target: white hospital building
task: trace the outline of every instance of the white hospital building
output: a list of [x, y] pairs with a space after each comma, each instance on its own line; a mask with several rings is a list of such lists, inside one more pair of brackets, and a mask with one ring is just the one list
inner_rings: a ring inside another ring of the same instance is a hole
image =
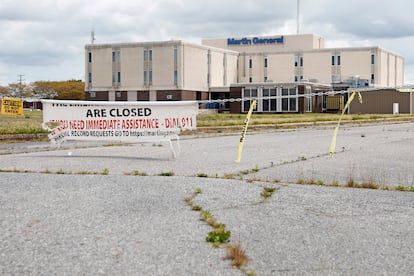
[[[122, 101], [206, 100], [251, 97], [259, 97], [257, 111], [262, 113], [320, 111], [322, 103], [315, 99], [294, 98], [296, 96], [320, 90], [327, 90], [351, 87], [391, 87], [404, 86], [404, 59], [401, 55], [377, 46], [367, 47], [325, 48], [325, 41], [322, 36], [311, 34], [298, 35], [253, 36], [205, 39], [200, 44], [190, 43], [178, 40], [151, 42], [101, 44], [89, 44], [85, 46], [85, 90], [87, 100]], [[232, 112], [245, 112], [249, 106], [249, 101], [241, 101], [235, 104], [221, 104], [216, 107], [228, 109]], [[284, 96], [289, 95], [287, 99], [274, 99], [274, 96]]]

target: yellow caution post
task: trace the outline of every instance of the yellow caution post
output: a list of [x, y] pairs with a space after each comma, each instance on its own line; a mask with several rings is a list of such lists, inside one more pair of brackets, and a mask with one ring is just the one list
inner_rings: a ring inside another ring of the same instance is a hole
[[329, 156], [332, 158], [334, 154], [336, 146], [336, 140], [342, 117], [355, 97], [355, 95], [358, 95], [359, 102], [362, 104], [362, 97], [359, 91], [355, 89], [349, 98], [342, 112], [338, 121], [338, 123], [334, 130], [331, 143], [329, 149]]
[[236, 162], [240, 162], [243, 148], [248, 125], [253, 111], [256, 107], [257, 102], [256, 99], [253, 99], [249, 110], [246, 117], [242, 131], [239, 144], [238, 149], [237, 159]]

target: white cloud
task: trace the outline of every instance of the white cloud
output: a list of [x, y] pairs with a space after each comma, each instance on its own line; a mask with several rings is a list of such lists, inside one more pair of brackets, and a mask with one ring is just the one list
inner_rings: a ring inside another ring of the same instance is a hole
[[[63, 80], [77, 78], [84, 75], [84, 45], [90, 43], [90, 31], [95, 30], [96, 43], [167, 40], [176, 38], [199, 43], [201, 38], [253, 35], [276, 35], [296, 33], [296, 1], [288, 0], [225, 0], [198, 1], [194, 0], [158, 0], [146, 1], [112, 0], [89, 1], [75, 0], [1, 0], [0, 5], [0, 85], [16, 82], [19, 74], [24, 74], [26, 81], [47, 80]], [[411, 15], [414, 2], [404, 0], [384, 1], [380, 3], [376, 0], [357, 1], [321, 0], [301, 0], [300, 33], [314, 33], [324, 36], [326, 47], [369, 46], [380, 46], [399, 53], [405, 57], [406, 83], [414, 83], [414, 55], [410, 47], [414, 42], [414, 19]]]

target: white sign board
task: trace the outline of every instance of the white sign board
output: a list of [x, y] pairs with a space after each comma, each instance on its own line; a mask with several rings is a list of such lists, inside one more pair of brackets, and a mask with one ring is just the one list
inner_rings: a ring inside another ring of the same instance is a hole
[[198, 112], [198, 104], [194, 101], [188, 102], [184, 101], [164, 102], [114, 102], [92, 101], [76, 101], [42, 100], [43, 108], [43, 128], [50, 131], [49, 137], [50, 141], [59, 143], [66, 140], [113, 140], [127, 142], [145, 142], [168, 141], [178, 138], [178, 134], [183, 130], [192, 130], [196, 129], [196, 116]]

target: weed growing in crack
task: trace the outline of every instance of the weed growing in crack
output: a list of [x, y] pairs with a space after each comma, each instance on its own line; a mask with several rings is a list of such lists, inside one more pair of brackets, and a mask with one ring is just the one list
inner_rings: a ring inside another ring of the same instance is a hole
[[192, 208], [193, 211], [202, 211], [202, 207], [197, 205], [193, 205]]
[[409, 186], [399, 185], [395, 188], [395, 190], [400, 191], [410, 192], [414, 192], [414, 186], [408, 187]]
[[175, 174], [175, 173], [171, 171], [169, 172], [163, 172], [157, 175], [160, 176], [174, 176]]
[[262, 202], [263, 202], [272, 196], [275, 191], [279, 189], [280, 188], [272, 187], [263, 187], [263, 190], [260, 195], [261, 195], [263, 199]]
[[229, 241], [231, 233], [228, 229], [227, 231], [224, 224], [217, 224], [213, 231], [209, 232], [206, 238], [206, 241], [211, 243], [214, 245], [213, 246], [217, 247], [223, 243], [227, 243]]
[[226, 179], [234, 179], [235, 176], [232, 174], [231, 174], [225, 173], [227, 174], [224, 174], [223, 178]]
[[246, 268], [249, 261], [249, 257], [246, 254], [245, 250], [241, 247], [240, 243], [235, 243], [237, 244], [228, 244], [226, 247], [227, 251], [227, 255], [223, 258], [226, 260], [230, 260], [233, 267], [241, 270], [241, 271], [245, 272], [245, 268]]

